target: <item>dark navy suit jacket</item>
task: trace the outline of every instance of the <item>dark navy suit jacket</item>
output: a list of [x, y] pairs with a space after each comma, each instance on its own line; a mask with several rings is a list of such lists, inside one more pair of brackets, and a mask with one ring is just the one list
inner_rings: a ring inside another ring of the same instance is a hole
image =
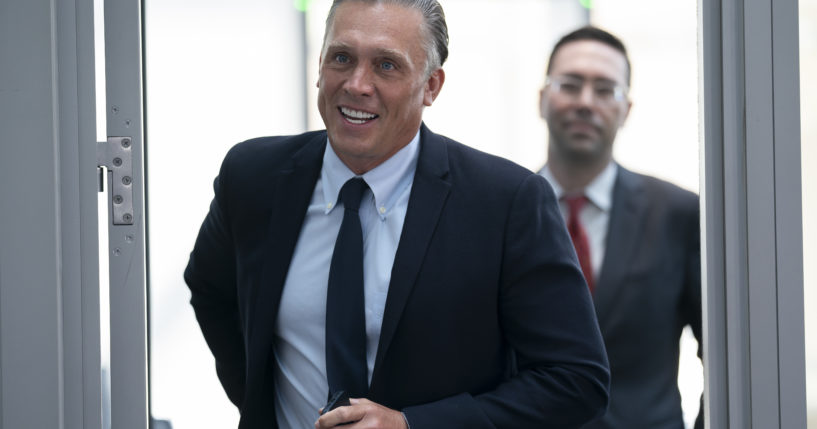
[[[689, 325], [701, 345], [702, 330], [699, 209], [698, 197], [690, 192], [655, 178], [634, 173], [619, 166], [614, 188], [604, 260], [596, 286], [594, 297], [599, 322], [609, 358], [611, 373], [610, 407], [602, 419], [586, 426], [585, 429], [629, 429], [633, 428], [680, 429], [684, 428], [678, 382], [679, 339], [684, 326]], [[695, 428], [703, 428], [701, 414]]]
[[[543, 178], [510, 162], [480, 152], [433, 133], [422, 126], [418, 163], [402, 234], [395, 257], [369, 394], [370, 400], [404, 412], [413, 429], [436, 428], [575, 428], [602, 414], [607, 404], [609, 377], [607, 361], [592, 303], [551, 189]], [[272, 333], [288, 267], [320, 169], [327, 138], [325, 130], [295, 136], [254, 139], [235, 146], [227, 155], [215, 183], [215, 197], [198, 237], [184, 276], [192, 294], [191, 302], [206, 340], [216, 360], [217, 372], [228, 396], [241, 410], [240, 428], [275, 428]]]

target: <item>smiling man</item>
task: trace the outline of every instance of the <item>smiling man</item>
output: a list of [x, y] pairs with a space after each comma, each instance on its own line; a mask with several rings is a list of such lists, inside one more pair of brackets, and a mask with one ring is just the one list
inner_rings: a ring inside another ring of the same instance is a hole
[[318, 107], [327, 129], [294, 136], [259, 138], [236, 145], [226, 157], [215, 183], [215, 195], [184, 274], [199, 324], [216, 361], [216, 370], [229, 399], [241, 410], [240, 428], [464, 428], [574, 428], [601, 414], [607, 404], [608, 367], [592, 303], [552, 191], [543, 178], [508, 161], [488, 155], [431, 132], [422, 123], [423, 108], [431, 106], [444, 84], [448, 37], [443, 11], [436, 0], [336, 0], [330, 9], [320, 62]]
[[[610, 407], [604, 417], [583, 427], [587, 429], [626, 429], [635, 428], [676, 429], [684, 427], [678, 383], [679, 342], [682, 331], [688, 324], [701, 344], [701, 311], [698, 196], [661, 180], [631, 172], [613, 161], [613, 143], [631, 108], [628, 92], [630, 81], [630, 65], [624, 45], [612, 34], [594, 27], [584, 27], [568, 34], [558, 41], [551, 54], [544, 87], [541, 91], [541, 113], [549, 129], [548, 162], [539, 173], [550, 181], [557, 195], [587, 281], [592, 290], [598, 318], [609, 358], [611, 373]], [[695, 428], [704, 427], [700, 413]]]

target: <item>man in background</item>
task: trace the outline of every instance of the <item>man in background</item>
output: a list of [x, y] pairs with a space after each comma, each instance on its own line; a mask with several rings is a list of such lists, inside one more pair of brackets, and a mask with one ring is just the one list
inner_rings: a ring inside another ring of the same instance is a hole
[[[617, 164], [613, 158], [613, 146], [617, 132], [626, 120], [632, 104], [629, 99], [630, 65], [625, 47], [619, 39], [606, 31], [589, 26], [567, 34], [557, 42], [550, 56], [545, 84], [540, 93], [540, 110], [549, 130], [548, 161], [540, 172], [553, 186], [593, 297], [611, 368], [611, 392], [609, 409], [603, 417], [584, 428], [684, 428], [681, 401], [677, 381], [680, 337], [684, 326], [690, 325], [698, 341], [701, 356], [701, 317], [699, 211], [697, 196], [661, 180], [632, 172]], [[662, 144], [660, 130], [656, 130], [656, 144]], [[695, 427], [703, 427], [700, 413]]]
[[[351, 428], [462, 428], [509, 429], [574, 428], [602, 414], [607, 403], [609, 372], [590, 297], [551, 189], [543, 178], [511, 162], [479, 152], [432, 132], [422, 124], [422, 109], [433, 104], [446, 78], [441, 67], [449, 50], [444, 12], [436, 0], [335, 0], [329, 13], [320, 61], [318, 107], [327, 129], [298, 135], [254, 139], [235, 146], [226, 157], [214, 185], [215, 197], [201, 229], [185, 273], [192, 304], [227, 395], [241, 411], [240, 428], [331, 428], [352, 422]], [[328, 398], [345, 391], [351, 399], [319, 416]]]

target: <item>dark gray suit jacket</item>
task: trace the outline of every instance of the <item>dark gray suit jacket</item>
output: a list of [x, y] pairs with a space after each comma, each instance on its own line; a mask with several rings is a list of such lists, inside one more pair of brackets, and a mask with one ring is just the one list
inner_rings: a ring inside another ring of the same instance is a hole
[[[679, 354], [679, 338], [684, 327], [690, 325], [698, 341], [702, 345], [701, 317], [699, 205], [697, 196], [672, 184], [619, 167], [614, 187], [604, 260], [596, 285], [594, 301], [611, 368], [611, 392], [609, 409], [604, 417], [583, 427], [595, 429], [678, 429], [684, 427], [677, 378]], [[701, 412], [697, 427], [702, 427]]]

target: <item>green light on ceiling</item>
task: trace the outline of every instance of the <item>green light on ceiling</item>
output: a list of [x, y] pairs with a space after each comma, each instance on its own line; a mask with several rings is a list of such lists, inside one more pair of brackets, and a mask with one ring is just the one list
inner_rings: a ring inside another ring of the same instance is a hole
[[580, 3], [582, 7], [583, 7], [586, 9], [592, 9], [594, 1], [592, 0], [579, 0]]
[[296, 9], [301, 12], [305, 12], [309, 9], [311, 2], [311, 0], [293, 0], [293, 4]]

